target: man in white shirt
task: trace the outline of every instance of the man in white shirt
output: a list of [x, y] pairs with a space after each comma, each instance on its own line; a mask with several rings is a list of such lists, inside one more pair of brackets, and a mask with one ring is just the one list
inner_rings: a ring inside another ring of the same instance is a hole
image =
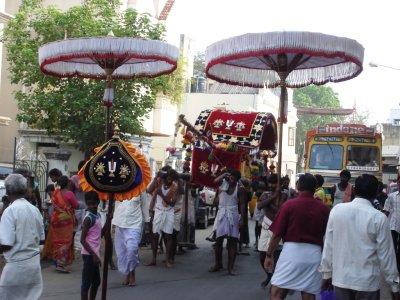
[[[397, 259], [397, 265], [400, 270], [400, 262], [399, 258], [400, 252], [400, 195], [399, 191], [397, 191], [389, 194], [386, 200], [383, 208], [384, 212], [389, 214], [389, 224], [392, 236], [395, 251]], [[400, 175], [399, 175], [396, 182], [398, 187], [400, 185]]]
[[373, 175], [364, 174], [355, 180], [355, 192], [356, 198], [351, 202], [336, 205], [331, 211], [327, 226], [321, 262], [319, 269], [323, 276], [322, 289], [326, 289], [332, 284], [334, 288], [335, 298], [343, 300], [358, 299], [378, 300], [380, 296], [380, 280], [382, 275], [391, 288], [394, 299], [400, 299], [399, 288], [399, 275], [396, 265], [396, 259], [388, 221], [386, 215], [372, 207], [372, 202], [375, 198], [377, 193], [378, 181]]
[[38, 208], [29, 203], [24, 197], [27, 190], [27, 179], [23, 176], [19, 174], [10, 174], [5, 180], [5, 184], [6, 192], [11, 203], [3, 213], [0, 224], [0, 250], [4, 255], [6, 263], [0, 278], [0, 299], [14, 300], [25, 299], [35, 300], [39, 298], [43, 289], [40, 261], [40, 250], [39, 245], [45, 240], [43, 220]]
[[112, 224], [115, 225], [115, 237], [114, 241], [116, 253], [118, 261], [118, 271], [126, 276], [126, 277], [123, 283], [125, 285], [134, 286], [136, 281], [135, 270], [139, 262], [139, 244], [141, 240], [143, 225], [143, 213], [141, 200], [141, 196], [115, 203], [115, 210]]

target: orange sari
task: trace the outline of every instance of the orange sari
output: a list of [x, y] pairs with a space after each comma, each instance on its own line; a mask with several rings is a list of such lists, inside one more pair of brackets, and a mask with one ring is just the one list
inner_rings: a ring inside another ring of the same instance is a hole
[[48, 228], [48, 232], [47, 235], [43, 249], [42, 254], [42, 259], [49, 259], [49, 260], [53, 259], [54, 254], [53, 245], [53, 232], [51, 224], [50, 224]]
[[66, 266], [71, 264], [73, 260], [73, 251], [72, 247], [73, 237], [74, 215], [74, 211], [72, 207], [63, 197], [60, 189], [55, 189], [53, 196], [53, 202], [54, 211], [51, 218], [52, 237], [53, 243], [53, 249], [54, 259], [56, 260], [57, 266]]

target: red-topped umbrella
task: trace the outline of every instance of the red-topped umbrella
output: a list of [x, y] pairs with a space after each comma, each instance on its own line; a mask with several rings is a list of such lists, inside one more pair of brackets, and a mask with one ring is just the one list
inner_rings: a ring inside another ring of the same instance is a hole
[[176, 69], [179, 52], [178, 48], [162, 41], [139, 38], [119, 37], [114, 37], [112, 32], [106, 37], [97, 37], [70, 39], [52, 42], [44, 45], [39, 48], [39, 63], [41, 71], [45, 74], [63, 78], [76, 77], [106, 80], [107, 83], [103, 99], [103, 103], [106, 107], [106, 140], [110, 139], [110, 108], [112, 105], [114, 94], [111, 82], [115, 79], [130, 79], [146, 77], [151, 78], [170, 73]]
[[98, 79], [107, 81], [103, 102], [106, 107], [106, 122], [105, 139], [107, 143], [96, 150], [97, 152], [80, 172], [84, 190], [96, 190], [102, 198], [108, 197], [109, 203], [106, 225], [106, 241], [105, 260], [103, 270], [102, 299], [106, 299], [108, 266], [107, 262], [111, 252], [110, 244], [111, 234], [111, 221], [113, 213], [114, 199], [121, 200], [141, 193], [150, 179], [149, 167], [143, 156], [136, 152], [134, 148], [123, 142], [116, 137], [108, 141], [110, 137], [110, 110], [114, 96], [112, 85], [112, 79], [131, 79], [145, 77], [151, 78], [170, 73], [176, 70], [179, 51], [176, 47], [161, 41], [136, 38], [115, 37], [111, 34], [105, 37], [78, 38], [52, 42], [44, 45], [39, 49], [39, 62], [41, 71], [46, 74], [58, 77], [75, 77]]
[[111, 35], [106, 37], [97, 37], [70, 39], [52, 42], [44, 45], [39, 49], [39, 62], [41, 71], [46, 74], [62, 78], [79, 76], [83, 78], [108, 79], [108, 69], [112, 70], [112, 79], [130, 79], [142, 77], [156, 77], [160, 75], [167, 74], [176, 69], [179, 52], [175, 46], [166, 43], [162, 41], [137, 38], [115, 37]]
[[287, 88], [297, 88], [312, 84], [320, 85], [330, 82], [338, 82], [347, 80], [357, 76], [361, 73], [364, 53], [364, 48], [355, 40], [318, 33], [308, 32], [285, 32], [251, 33], [219, 41], [207, 47], [206, 52], [206, 73], [208, 77], [217, 81], [229, 84], [260, 88], [265, 87], [273, 88], [277, 86], [281, 88], [280, 102], [278, 115], [279, 129], [278, 138], [279, 136], [277, 173], [281, 176], [282, 143], [283, 124], [286, 120], [288, 100], [287, 95]]

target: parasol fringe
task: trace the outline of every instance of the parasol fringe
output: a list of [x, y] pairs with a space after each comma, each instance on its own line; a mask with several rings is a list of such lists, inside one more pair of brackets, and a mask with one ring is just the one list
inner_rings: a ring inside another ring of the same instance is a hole
[[357, 42], [351, 39], [310, 32], [272, 32], [270, 33], [250, 33], [217, 42], [206, 48], [206, 55], [207, 75], [212, 79], [225, 83], [260, 88], [266, 87], [271, 88], [280, 86], [280, 79], [276, 71], [268, 65], [268, 59], [263, 64], [259, 62], [267, 56], [275, 62], [278, 53], [287, 53], [289, 61], [301, 52], [307, 59], [302, 59], [300, 65], [295, 66], [286, 79], [286, 86], [290, 88], [297, 88], [312, 84], [321, 85], [328, 82], [340, 82], [357, 76], [362, 70], [362, 65], [364, 54], [364, 48]]
[[[105, 79], [106, 75], [104, 71], [93, 59], [120, 58], [129, 58], [124, 64], [116, 69], [113, 74], [113, 79], [125, 79], [143, 77], [155, 77], [161, 74], [169, 73], [176, 69], [177, 62], [179, 55], [179, 50], [174, 46], [161, 41], [135, 38], [125, 38], [100, 37], [96, 38], [88, 38], [70, 39], [48, 43], [39, 48], [39, 60], [40, 68], [44, 73], [61, 77], [69, 77], [78, 76], [92, 78]], [[71, 63], [72, 58], [77, 63]]]

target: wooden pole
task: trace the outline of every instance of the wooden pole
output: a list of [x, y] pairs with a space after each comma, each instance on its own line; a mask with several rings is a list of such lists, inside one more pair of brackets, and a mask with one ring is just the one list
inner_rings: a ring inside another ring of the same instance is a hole
[[106, 111], [106, 116], [105, 133], [105, 142], [107, 142], [109, 140], [110, 136], [111, 119], [110, 116], [110, 107], [108, 106], [105, 107]]
[[200, 139], [210, 145], [214, 150], [216, 147], [212, 140], [209, 138], [201, 134], [191, 123], [186, 120], [184, 115], [182, 113], [178, 118], [179, 122], [180, 122], [185, 125], [188, 129]]
[[106, 87], [105, 92], [103, 98], [103, 104], [105, 105], [106, 109], [105, 140], [106, 143], [111, 137], [111, 109], [113, 101], [114, 96], [112, 80], [112, 74], [115, 69], [116, 68], [109, 68], [105, 67], [104, 70], [106, 74], [107, 77], [106, 82]]
[[280, 78], [280, 85], [281, 89], [279, 105], [278, 117], [279, 123], [278, 122], [279, 127], [278, 136], [278, 152], [277, 175], [277, 183], [276, 192], [278, 196], [275, 202], [278, 207], [280, 202], [281, 194], [281, 187], [282, 165], [282, 155], [283, 133], [283, 125], [285, 121], [285, 107], [287, 104], [288, 98], [288, 94], [286, 84], [286, 79], [289, 74], [288, 58], [286, 54], [283, 53], [278, 56], [278, 67], [277, 72]]
[[[108, 208], [105, 226], [105, 249], [103, 265], [103, 271], [102, 288], [101, 299], [106, 300], [107, 296], [108, 269], [109, 262], [112, 258], [111, 256], [112, 252], [112, 248], [111, 225], [113, 216], [115, 199], [114, 198], [114, 193], [109, 193], [109, 199]], [[111, 119], [110, 114], [112, 102], [110, 106], [109, 102], [106, 106], [106, 115], [105, 138], [106, 143], [111, 137]], [[108, 80], [107, 84], [107, 88], [112, 88], [112, 76], [111, 78], [112, 70], [110, 69], [106, 69], [107, 76]], [[119, 129], [117, 127], [116, 132], [116, 138], [118, 134]], [[112, 99], [108, 99], [108, 100], [112, 101]]]
[[185, 183], [184, 192], [184, 203], [185, 207], [184, 210], [183, 231], [183, 239], [184, 240], [179, 243], [180, 246], [187, 246], [191, 245], [191, 243], [189, 237], [190, 232], [189, 225], [188, 212], [189, 214], [189, 193], [191, 189], [191, 177], [189, 173], [182, 173], [181, 175], [182, 181], [183, 179]]
[[[178, 119], [181, 123], [188, 127], [188, 128], [192, 133], [196, 135], [197, 138], [203, 141], [209, 145], [210, 145], [212, 149], [217, 149], [217, 148], [213, 141], [209, 138], [203, 135], [191, 124], [186, 120], [183, 114], [181, 114]], [[214, 152], [213, 156], [219, 165], [223, 166], [224, 167], [225, 166], [215, 154]]]
[[190, 242], [189, 238], [189, 234], [190, 230], [189, 231], [188, 216], [189, 209], [188, 211], [189, 199], [189, 191], [191, 187], [191, 185], [189, 181], [185, 181], [185, 190], [184, 197], [185, 205], [185, 209], [184, 214], [185, 212], [184, 221], [184, 243], [188, 243]]
[[281, 92], [279, 106], [279, 110], [278, 117], [279, 121], [278, 134], [278, 153], [277, 172], [278, 178], [277, 187], [280, 191], [280, 180], [282, 169], [282, 152], [283, 136], [283, 132], [284, 112], [285, 101], [287, 101], [287, 97], [284, 95], [287, 95], [287, 90], [286, 86], [281, 86]]
[[113, 216], [114, 206], [115, 201], [114, 198], [114, 193], [111, 193], [110, 195], [106, 221], [105, 226], [105, 249], [103, 265], [103, 270], [102, 289], [101, 298], [102, 300], [106, 300], [107, 296], [107, 291], [108, 271], [108, 267], [111, 257], [110, 258], [112, 244], [111, 229], [111, 225]]

